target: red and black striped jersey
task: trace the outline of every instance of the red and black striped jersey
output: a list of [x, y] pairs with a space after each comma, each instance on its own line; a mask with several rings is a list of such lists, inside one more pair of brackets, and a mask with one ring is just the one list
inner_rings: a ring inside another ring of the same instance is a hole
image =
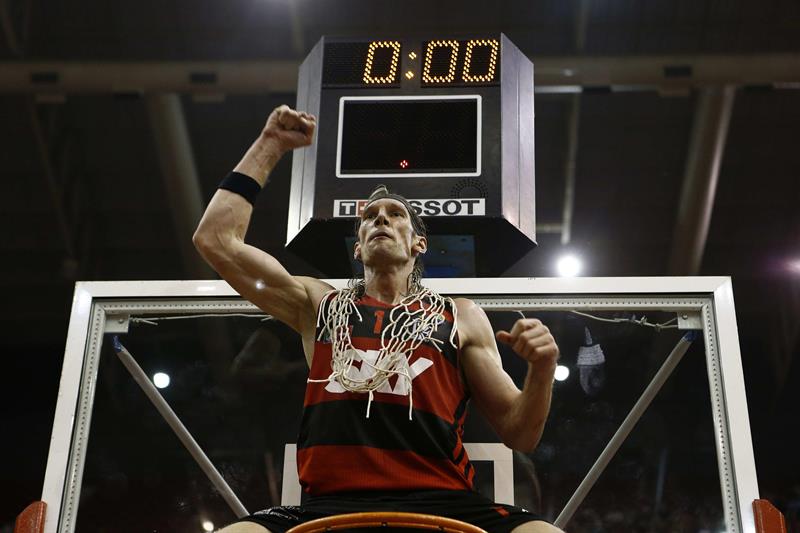
[[[408, 360], [413, 390], [413, 415], [409, 421], [409, 400], [407, 379], [395, 376], [373, 393], [370, 416], [366, 418], [368, 393], [347, 392], [337, 382], [309, 382], [306, 389], [303, 414], [298, 441], [297, 461], [300, 481], [304, 491], [313, 495], [347, 491], [445, 489], [472, 490], [474, 471], [462, 443], [463, 425], [467, 409], [468, 395], [460, 378], [459, 353], [449, 342], [453, 326], [453, 314], [447, 310], [432, 337], [441, 340], [441, 351], [429, 342], [421, 343]], [[375, 361], [381, 346], [381, 332], [388, 321], [393, 306], [364, 295], [355, 302], [362, 318], [350, 316], [351, 340], [358, 353], [355, 365], [363, 378], [368, 378], [374, 371], [366, 362]], [[326, 380], [331, 372], [332, 344], [326, 339], [316, 341], [309, 380]]]

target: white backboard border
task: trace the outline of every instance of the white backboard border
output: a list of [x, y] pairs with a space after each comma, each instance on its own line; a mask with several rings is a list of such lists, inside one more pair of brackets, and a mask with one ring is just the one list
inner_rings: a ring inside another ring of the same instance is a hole
[[[726, 530], [730, 532], [755, 533], [752, 503], [759, 496], [744, 384], [731, 280], [727, 277], [641, 277], [637, 278], [475, 278], [426, 280], [424, 284], [444, 294], [469, 296], [487, 310], [515, 309], [530, 310], [618, 310], [626, 308], [699, 312], [702, 319]], [[70, 533], [74, 531], [96, 382], [98, 359], [108, 316], [174, 313], [238, 313], [259, 311], [243, 299], [224, 281], [127, 281], [122, 282], [78, 282], [75, 289], [46, 471], [41, 499], [48, 504], [44, 533]], [[345, 287], [347, 280], [326, 280], [336, 287]]]

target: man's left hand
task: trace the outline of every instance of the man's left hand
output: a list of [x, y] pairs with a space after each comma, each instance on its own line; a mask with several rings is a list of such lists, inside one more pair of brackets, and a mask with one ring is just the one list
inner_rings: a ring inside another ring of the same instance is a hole
[[516, 321], [510, 332], [501, 330], [496, 333], [496, 340], [508, 345], [520, 356], [542, 371], [550, 371], [554, 373], [559, 356], [559, 349], [548, 328], [538, 319], [529, 319], [525, 318]]

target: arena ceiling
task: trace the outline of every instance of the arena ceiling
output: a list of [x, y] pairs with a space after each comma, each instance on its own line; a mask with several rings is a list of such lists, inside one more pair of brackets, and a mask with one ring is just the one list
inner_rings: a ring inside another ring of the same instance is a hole
[[[31, 0], [0, 0], [0, 157], [4, 191], [0, 196], [2, 287], [3, 374], [8, 382], [3, 414], [24, 438], [18, 476], [28, 499], [36, 498], [43, 469], [73, 286], [76, 280], [178, 279], [212, 276], [187, 249], [192, 218], [245, 150], [274, 106], [293, 102], [297, 65], [322, 35], [371, 36], [505, 33], [534, 63], [536, 70], [536, 185], [539, 246], [503, 274], [509, 276], [554, 276], [553, 261], [566, 249], [582, 256], [588, 276], [730, 275], [733, 280], [758, 465], [777, 489], [787, 483], [779, 465], [800, 442], [796, 420], [781, 424], [798, 402], [800, 335], [800, 159], [797, 148], [800, 119], [800, 6], [796, 1], [535, 0], [500, 2], [369, 2], [350, 0], [262, 0], [174, 2], [47, 2]], [[259, 201], [249, 240], [280, 258], [294, 274], [326, 275], [284, 250], [290, 158], [280, 164]], [[175, 160], [192, 165], [202, 203], [174, 196]], [[176, 146], [164, 141], [159, 117], [165, 111], [182, 113], [190, 145]], [[192, 73], [217, 73], [214, 81], [186, 82]]]

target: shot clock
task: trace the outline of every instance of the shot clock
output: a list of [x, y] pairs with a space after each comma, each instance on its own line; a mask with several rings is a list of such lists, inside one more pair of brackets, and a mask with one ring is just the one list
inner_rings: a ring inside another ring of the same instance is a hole
[[504, 35], [454, 37], [349, 39], [324, 37], [312, 50], [299, 69], [297, 108], [318, 116], [317, 134], [313, 145], [294, 154], [287, 235], [287, 246], [330, 275], [350, 275], [353, 217], [358, 216], [369, 194], [379, 183], [405, 196], [426, 220], [433, 254], [427, 253], [426, 262], [434, 275], [497, 275], [535, 245], [533, 65]]
[[407, 46], [407, 55], [403, 57], [403, 41], [397, 40], [328, 43], [326, 50], [327, 56], [323, 72], [323, 87], [355, 86], [398, 86], [404, 78], [409, 81], [416, 80], [422, 86], [450, 86], [482, 84], [499, 84], [499, 73], [500, 41], [496, 39], [480, 39], [458, 40], [451, 39], [426, 41], [411, 49]]

